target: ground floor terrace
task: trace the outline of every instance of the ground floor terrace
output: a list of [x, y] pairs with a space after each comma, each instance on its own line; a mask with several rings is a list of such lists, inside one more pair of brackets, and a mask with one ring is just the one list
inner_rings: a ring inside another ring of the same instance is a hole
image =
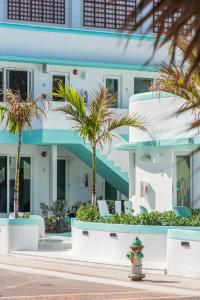
[[[25, 133], [23, 137], [23, 143], [21, 157], [20, 182], [20, 197], [19, 210], [22, 212], [29, 212], [33, 214], [41, 214], [40, 203], [42, 202], [48, 205], [53, 201], [59, 199], [67, 199], [68, 207], [70, 208], [80, 202], [87, 203], [91, 198], [92, 183], [91, 160], [91, 151], [89, 145], [85, 145], [74, 137], [74, 131], [70, 136], [63, 130], [62, 134], [67, 142], [58, 144], [44, 143], [35, 140], [39, 138], [41, 131], [31, 133]], [[16, 137], [4, 132], [2, 135], [2, 141], [0, 153], [0, 214], [3, 215], [13, 212], [13, 199], [16, 155], [17, 151]], [[124, 173], [109, 160], [98, 152], [97, 157], [97, 197], [104, 199], [125, 199], [128, 195], [128, 175], [123, 177]], [[48, 132], [50, 138], [56, 140], [61, 132], [55, 131], [53, 133]], [[31, 142], [26, 140], [31, 138]], [[45, 138], [43, 135], [43, 142]]]

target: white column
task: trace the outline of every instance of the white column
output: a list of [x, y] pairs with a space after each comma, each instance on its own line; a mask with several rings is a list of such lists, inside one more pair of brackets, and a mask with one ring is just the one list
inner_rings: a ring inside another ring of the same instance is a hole
[[83, 7], [82, 5], [83, 1], [79, 0], [71, 0], [71, 26], [72, 28], [76, 28], [80, 29], [82, 27], [83, 15]]
[[52, 145], [51, 148], [51, 201], [53, 201], [57, 200], [57, 145]]

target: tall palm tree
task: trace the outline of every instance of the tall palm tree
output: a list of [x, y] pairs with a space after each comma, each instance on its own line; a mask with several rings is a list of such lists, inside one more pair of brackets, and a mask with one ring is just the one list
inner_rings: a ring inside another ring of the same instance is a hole
[[48, 101], [43, 101], [47, 98], [44, 95], [35, 100], [28, 98], [26, 101], [22, 100], [21, 96], [19, 91], [15, 92], [9, 89], [6, 92], [6, 101], [5, 105], [0, 105], [0, 120], [1, 124], [5, 119], [5, 128], [12, 134], [18, 134], [18, 145], [16, 161], [15, 183], [14, 188], [14, 214], [15, 218], [18, 218], [19, 204], [19, 196], [20, 178], [19, 180], [20, 172], [20, 164], [22, 141], [22, 131], [28, 129], [30, 132], [32, 129], [31, 121], [35, 118], [40, 119], [42, 115], [45, 115], [47, 109], [47, 105]]
[[67, 118], [75, 122], [74, 129], [77, 133], [78, 132], [85, 142], [89, 142], [91, 146], [92, 150], [92, 172], [93, 176], [92, 193], [92, 204], [96, 206], [96, 153], [97, 147], [103, 147], [104, 143], [112, 140], [113, 135], [113, 131], [123, 126], [129, 126], [145, 130], [145, 122], [144, 118], [136, 114], [132, 115], [124, 114], [119, 115], [113, 112], [110, 108], [116, 100], [115, 97], [111, 96], [105, 88], [101, 88], [92, 94], [88, 106], [85, 105], [84, 100], [73, 88], [66, 86], [59, 82], [56, 90], [53, 95], [66, 101], [65, 105], [60, 108], [56, 108], [55, 111], [60, 112], [65, 114]]
[[[178, 66], [174, 64], [167, 64], [163, 62], [157, 66], [160, 73], [160, 77], [156, 80], [151, 88], [152, 91], [165, 92], [171, 93], [184, 99], [185, 101], [178, 111], [178, 114], [182, 113], [190, 109], [194, 114], [195, 118], [193, 123], [191, 124], [191, 128], [196, 128], [200, 126], [200, 64], [198, 64], [196, 68], [193, 72], [189, 78], [188, 76], [191, 66], [195, 61], [197, 56], [197, 52], [193, 50], [189, 55], [187, 59], [187, 63], [185, 68]], [[185, 39], [180, 39], [178, 43], [178, 47], [183, 56], [187, 51], [188, 43]]]
[[[197, 55], [190, 67], [189, 76], [190, 76], [193, 70], [197, 67], [200, 62], [200, 15], [200, 0], [141, 0], [140, 1], [136, 0], [136, 4], [127, 16], [125, 21], [121, 29], [125, 31], [128, 27], [133, 34], [137, 30], [141, 28], [141, 26], [148, 23], [149, 25], [145, 33], [148, 34], [149, 30], [155, 32], [156, 38], [154, 46], [155, 46], [154, 51], [163, 45], [167, 43], [172, 41], [174, 47], [172, 54], [172, 58], [174, 57], [176, 49], [178, 48], [178, 41], [179, 37], [183, 35], [190, 36], [186, 51], [183, 58], [182, 63], [184, 63], [194, 49], [197, 51]], [[172, 26], [165, 26], [165, 24], [171, 22], [172, 20]], [[117, 4], [118, 0], [109, 0], [112, 2]], [[138, 14], [141, 10], [142, 12], [138, 18]], [[158, 29], [155, 31], [155, 27]], [[133, 19], [135, 21], [133, 24]], [[165, 36], [162, 38], [160, 37]]]

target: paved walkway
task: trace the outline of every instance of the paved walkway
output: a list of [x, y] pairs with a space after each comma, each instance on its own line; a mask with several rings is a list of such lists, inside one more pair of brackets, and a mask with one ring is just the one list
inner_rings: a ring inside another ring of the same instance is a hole
[[32, 299], [46, 299], [95, 300], [118, 299], [129, 300], [133, 299], [137, 300], [176, 299], [200, 299], [200, 280], [194, 279], [175, 277], [164, 275], [159, 275], [147, 274], [146, 279], [142, 282], [131, 282], [128, 278], [127, 268], [114, 269], [103, 266], [95, 267], [62, 263], [48, 262], [28, 259], [15, 257], [0, 257], [0, 299]]

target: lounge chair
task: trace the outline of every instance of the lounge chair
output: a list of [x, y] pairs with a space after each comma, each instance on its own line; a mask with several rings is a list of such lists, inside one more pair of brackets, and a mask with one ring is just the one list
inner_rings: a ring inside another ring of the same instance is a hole
[[139, 205], [140, 214], [141, 213], [148, 213], [148, 210], [143, 206]]
[[122, 205], [121, 201], [117, 200], [116, 202], [115, 200], [115, 213], [120, 215], [122, 211], [122, 208], [121, 203]]
[[107, 200], [97, 200], [97, 203], [99, 208], [100, 216], [103, 217], [107, 217], [112, 215], [109, 213], [108, 207], [106, 201]]
[[133, 210], [132, 201], [124, 201], [124, 210], [125, 214], [132, 214]]
[[182, 217], [191, 218], [192, 216], [192, 210], [190, 208], [183, 206], [176, 206], [173, 208], [173, 212], [177, 215], [175, 216]]

